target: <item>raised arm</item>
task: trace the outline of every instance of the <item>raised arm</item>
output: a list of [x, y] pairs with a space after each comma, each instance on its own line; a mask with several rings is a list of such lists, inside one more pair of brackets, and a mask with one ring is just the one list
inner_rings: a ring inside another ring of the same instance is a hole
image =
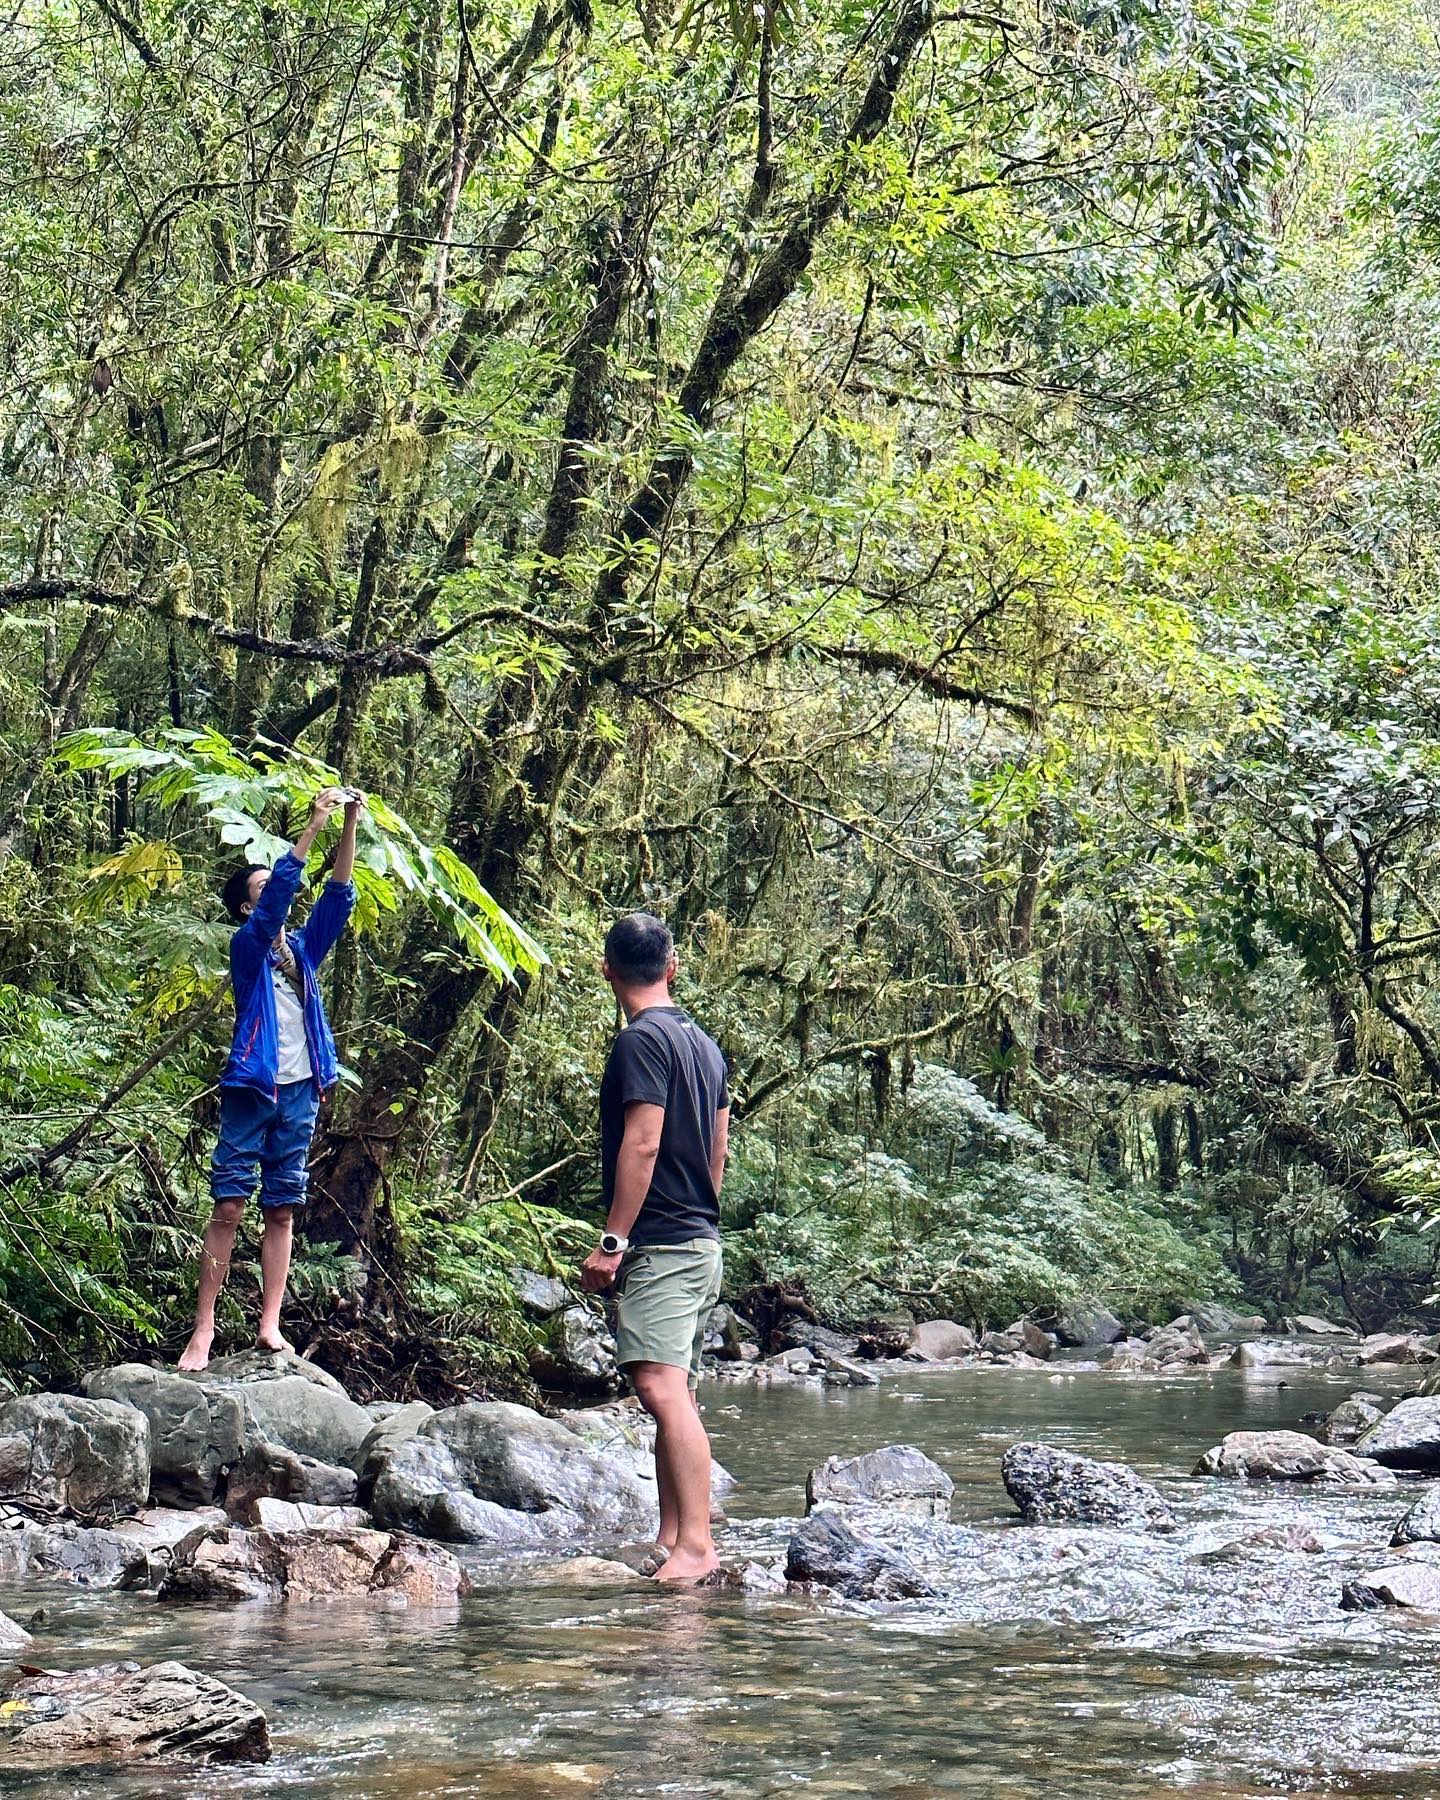
[[356, 789], [348, 789], [344, 807], [344, 818], [342, 832], [336, 851], [331, 877], [334, 882], [343, 884], [351, 881], [354, 866], [358, 820], [364, 809], [364, 797]]

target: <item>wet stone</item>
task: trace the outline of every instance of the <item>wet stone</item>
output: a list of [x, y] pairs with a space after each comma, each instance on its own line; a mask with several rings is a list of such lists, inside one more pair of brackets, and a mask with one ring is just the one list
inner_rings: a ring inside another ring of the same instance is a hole
[[1440, 1483], [1427, 1489], [1414, 1503], [1398, 1522], [1391, 1539], [1392, 1545], [1399, 1546], [1420, 1542], [1440, 1542]]
[[1348, 1581], [1342, 1590], [1341, 1607], [1348, 1611], [1367, 1611], [1390, 1607], [1440, 1613], [1440, 1570], [1424, 1563], [1412, 1562], [1392, 1565]]
[[1353, 1398], [1343, 1402], [1326, 1417], [1320, 1431], [1321, 1440], [1328, 1445], [1343, 1447], [1353, 1446], [1366, 1432], [1379, 1423], [1384, 1416], [1379, 1407], [1366, 1401]]
[[784, 1576], [791, 1582], [820, 1584], [854, 1600], [887, 1601], [931, 1596], [937, 1591], [900, 1549], [856, 1533], [837, 1510], [830, 1508], [811, 1513], [790, 1537]]
[[1356, 1451], [1392, 1468], [1426, 1471], [1440, 1471], [1440, 1397], [1415, 1396], [1400, 1401], [1389, 1414], [1357, 1440]]
[[882, 1507], [922, 1517], [947, 1518], [954, 1487], [950, 1477], [936, 1464], [912, 1446], [895, 1444], [853, 1457], [832, 1457], [808, 1474], [806, 1485], [807, 1513], [825, 1505], [863, 1509]]
[[1042, 1444], [1022, 1443], [1010, 1446], [1001, 1459], [1001, 1479], [1023, 1518], [1029, 1523], [1082, 1523], [1135, 1527], [1147, 1530], [1174, 1531], [1177, 1522], [1158, 1490], [1123, 1464], [1099, 1462]]
[[221, 1763], [264, 1761], [270, 1754], [268, 1724], [259, 1707], [223, 1682], [173, 1661], [144, 1668], [129, 1662], [69, 1673], [32, 1675], [8, 1686], [6, 1701], [9, 1723], [21, 1726], [0, 1751], [0, 1769], [40, 1765], [156, 1759]]
[[1351, 1453], [1321, 1444], [1302, 1433], [1281, 1430], [1265, 1432], [1233, 1432], [1203, 1456], [1193, 1472], [1197, 1475], [1217, 1475], [1234, 1479], [1309, 1482], [1356, 1488], [1394, 1486], [1395, 1478], [1389, 1470]]

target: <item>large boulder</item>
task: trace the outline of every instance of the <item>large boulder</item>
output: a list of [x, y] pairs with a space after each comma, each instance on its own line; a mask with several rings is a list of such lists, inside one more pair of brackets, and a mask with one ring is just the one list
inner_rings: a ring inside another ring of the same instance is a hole
[[449, 1541], [510, 1544], [536, 1543], [571, 1538], [622, 1538], [647, 1535], [655, 1526], [654, 1496], [626, 1461], [594, 1451], [564, 1425], [511, 1402], [469, 1403], [436, 1413], [386, 1459], [374, 1483], [370, 1504], [378, 1523]]
[[362, 1444], [358, 1458], [358, 1499], [364, 1504], [368, 1504], [374, 1482], [385, 1462], [398, 1446], [414, 1436], [427, 1419], [434, 1416], [435, 1409], [424, 1401], [414, 1401], [389, 1408], [378, 1418]]
[[1388, 1467], [1427, 1471], [1440, 1470], [1440, 1397], [1413, 1396], [1400, 1402], [1355, 1443], [1356, 1454], [1373, 1458]]
[[212, 1505], [223, 1494], [225, 1477], [259, 1435], [241, 1392], [212, 1386], [170, 1370], [132, 1363], [91, 1371], [81, 1383], [87, 1395], [135, 1408], [149, 1423], [152, 1492], [159, 1505], [198, 1506]]
[[928, 1596], [936, 1592], [932, 1585], [903, 1553], [888, 1545], [857, 1534], [837, 1510], [825, 1509], [811, 1513], [789, 1538], [785, 1576], [792, 1582], [822, 1585], [852, 1599], [886, 1601]]
[[1421, 1561], [1395, 1564], [1350, 1580], [1342, 1589], [1341, 1606], [1347, 1611], [1364, 1611], [1394, 1607], [1440, 1614], [1440, 1570]]
[[1218, 1303], [1199, 1303], [1192, 1308], [1190, 1318], [1196, 1329], [1208, 1336], [1224, 1336], [1246, 1328], [1242, 1323], [1241, 1317], [1225, 1306]]
[[1415, 1332], [1405, 1333], [1380, 1333], [1372, 1334], [1363, 1339], [1355, 1355], [1355, 1361], [1360, 1365], [1386, 1364], [1411, 1365], [1436, 1361], [1435, 1353]]
[[1394, 1486], [1395, 1478], [1389, 1470], [1346, 1451], [1319, 1444], [1316, 1440], [1300, 1432], [1278, 1430], [1231, 1433], [1202, 1457], [1193, 1472], [1197, 1475], [1215, 1475], [1236, 1479], [1309, 1482], [1356, 1488]]
[[968, 1327], [949, 1320], [932, 1320], [919, 1323], [912, 1327], [909, 1336], [909, 1350], [916, 1358], [932, 1361], [949, 1361], [972, 1355], [978, 1347], [974, 1333]]
[[0, 1498], [38, 1517], [65, 1513], [94, 1522], [135, 1510], [144, 1504], [150, 1488], [150, 1439], [145, 1416], [131, 1408], [108, 1400], [44, 1394], [10, 1399], [0, 1406]]
[[1123, 1464], [1100, 1462], [1040, 1443], [1016, 1443], [1003, 1454], [1000, 1473], [1007, 1491], [1027, 1523], [1084, 1523], [1167, 1531], [1176, 1530], [1176, 1522], [1160, 1491]]
[[530, 1350], [530, 1371], [543, 1386], [586, 1395], [614, 1393], [622, 1383], [615, 1358], [616, 1342], [601, 1316], [583, 1305], [568, 1306], [550, 1320], [540, 1341]]
[[357, 1468], [360, 1448], [375, 1424], [366, 1410], [351, 1399], [336, 1379], [312, 1363], [289, 1352], [275, 1353], [255, 1350], [216, 1360], [201, 1374], [186, 1379], [241, 1394], [261, 1438], [323, 1463]]
[[1351, 1447], [1386, 1416], [1379, 1406], [1353, 1396], [1341, 1403], [1328, 1415], [1320, 1429], [1320, 1440], [1329, 1446]]
[[1107, 1308], [1096, 1301], [1077, 1301], [1060, 1314], [1055, 1325], [1055, 1332], [1061, 1344], [1077, 1347], [1092, 1347], [1114, 1343], [1127, 1335], [1125, 1325]]
[[1285, 1330], [1294, 1334], [1330, 1336], [1344, 1336], [1349, 1335], [1347, 1328], [1322, 1316], [1314, 1315], [1295, 1315], [1284, 1318], [1283, 1325]]
[[1146, 1342], [1146, 1354], [1151, 1361], [1163, 1367], [1209, 1364], [1209, 1352], [1201, 1335], [1193, 1323], [1182, 1324], [1178, 1322], [1154, 1332]]
[[403, 1534], [355, 1527], [283, 1530], [207, 1527], [194, 1532], [176, 1549], [174, 1561], [159, 1590], [160, 1600], [225, 1602], [259, 1600], [313, 1601], [381, 1594], [395, 1600], [429, 1606], [451, 1603], [469, 1587], [463, 1572], [451, 1553]]
[[1391, 1537], [1391, 1545], [1397, 1547], [1420, 1542], [1440, 1542], [1440, 1483], [1428, 1488], [1411, 1506], [1398, 1522]]
[[6, 1653], [26, 1648], [32, 1641], [31, 1634], [6, 1614], [0, 1611], [0, 1653]]
[[0, 1559], [0, 1579], [19, 1579], [28, 1575], [40, 1575], [89, 1587], [152, 1588], [163, 1575], [175, 1544], [195, 1529], [198, 1521], [224, 1523], [224, 1514], [218, 1509], [189, 1510], [151, 1509], [106, 1527], [86, 1526], [70, 1519], [58, 1519], [20, 1531], [0, 1532], [0, 1548], [16, 1554]]
[[832, 1457], [808, 1474], [806, 1485], [807, 1512], [822, 1506], [863, 1509], [879, 1508], [920, 1517], [947, 1518], [954, 1485], [949, 1476], [915, 1447], [896, 1444], [848, 1458]]
[[255, 1523], [255, 1505], [262, 1499], [325, 1507], [347, 1507], [356, 1499], [357, 1477], [353, 1469], [321, 1462], [280, 1445], [263, 1441], [252, 1445], [229, 1475], [225, 1490], [225, 1508], [230, 1517], [242, 1523]]
[[129, 1662], [69, 1673], [32, 1675], [9, 1687], [6, 1702], [9, 1722], [22, 1724], [0, 1752], [0, 1768], [91, 1761], [110, 1763], [136, 1759], [176, 1758], [217, 1763], [267, 1760], [271, 1751], [265, 1714], [248, 1699], [212, 1676], [193, 1671], [175, 1661], [144, 1668]]
[[752, 1345], [756, 1337], [753, 1328], [728, 1305], [721, 1302], [713, 1308], [707, 1318], [703, 1343], [705, 1352], [727, 1361], [741, 1360], [748, 1345]]

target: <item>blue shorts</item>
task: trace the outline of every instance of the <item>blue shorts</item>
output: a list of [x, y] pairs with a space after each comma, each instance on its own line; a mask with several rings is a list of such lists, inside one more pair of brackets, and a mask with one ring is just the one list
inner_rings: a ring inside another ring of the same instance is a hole
[[261, 1208], [305, 1205], [308, 1180], [308, 1156], [318, 1108], [319, 1092], [311, 1080], [280, 1085], [273, 1096], [246, 1086], [225, 1086], [220, 1089], [221, 1109], [220, 1131], [211, 1163], [210, 1186], [212, 1201], [249, 1200], [254, 1191], [258, 1167]]

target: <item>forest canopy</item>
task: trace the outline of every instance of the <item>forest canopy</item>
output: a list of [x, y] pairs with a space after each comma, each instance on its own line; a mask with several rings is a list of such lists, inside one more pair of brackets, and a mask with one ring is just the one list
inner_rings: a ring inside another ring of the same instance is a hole
[[926, 1], [491, 7], [460, 0], [20, 0], [0, 90], [0, 1357], [40, 1382], [119, 1346], [178, 1344], [227, 1025], [222, 881], [236, 860], [272, 854], [333, 771], [374, 796], [360, 861], [360, 911], [329, 978], [343, 1078], [322, 1119], [295, 1308], [320, 1358], [363, 1353], [376, 1386], [513, 1383], [525, 1366], [512, 1269], [563, 1267], [598, 1221], [594, 1093], [615, 1016], [597, 966], [607, 923], [633, 906], [663, 914], [681, 950], [680, 997], [724, 1045], [736, 1104], [726, 1215], [734, 1289], [785, 1281], [837, 1316], [946, 1314], [988, 1326], [1094, 1295], [1139, 1318], [1219, 1294], [1273, 1311], [1329, 1302], [1367, 1325], [1423, 1310], [1440, 1281], [1440, 1014], [1430, 990], [1440, 948], [1440, 602], [1436, 602], [1440, 199], [1440, 62], [1428, 0], [1284, 8], [1232, 0], [1133, 0], [948, 10]]

